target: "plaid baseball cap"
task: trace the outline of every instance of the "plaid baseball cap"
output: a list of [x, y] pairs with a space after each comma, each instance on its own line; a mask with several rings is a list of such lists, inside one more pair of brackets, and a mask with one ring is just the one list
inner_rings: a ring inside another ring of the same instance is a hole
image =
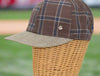
[[28, 26], [26, 30], [26, 31], [4, 38], [6, 39], [14, 41], [25, 44], [36, 47], [48, 47], [57, 46], [62, 44], [67, 43], [70, 41], [75, 40], [90, 40], [93, 32], [93, 26], [94, 24], [93, 19], [93, 15], [89, 7], [81, 0], [44, 0], [44, 1], [40, 3], [34, 8], [33, 9], [29, 22]]

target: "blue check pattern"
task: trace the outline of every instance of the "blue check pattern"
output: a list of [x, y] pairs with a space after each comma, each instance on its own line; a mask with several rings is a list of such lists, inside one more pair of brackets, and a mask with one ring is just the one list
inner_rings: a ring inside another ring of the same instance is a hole
[[48, 16], [44, 16], [40, 17], [42, 16], [37, 16], [37, 19], [44, 20], [50, 20], [60, 22], [69, 23], [70, 24], [71, 23], [71, 19], [59, 18], [60, 17], [57, 18]]
[[74, 33], [75, 34], [76, 32], [76, 35], [78, 31], [79, 32], [83, 34], [86, 34], [88, 31], [89, 35], [91, 32], [87, 29], [82, 29], [80, 30], [71, 30], [70, 33]]
[[[87, 34], [87, 36], [86, 36], [86, 40], [88, 40], [89, 35], [91, 34], [91, 31], [90, 30], [87, 30], [89, 27], [88, 27], [89, 23], [88, 23], [89, 22], [89, 16], [91, 16], [91, 12], [88, 12], [87, 7], [83, 4], [83, 2], [80, 1], [84, 7], [85, 9], [85, 11], [78, 11], [78, 7], [76, 3], [75, 0], [72, 0], [76, 10], [74, 12], [72, 12], [72, 15], [75, 15], [77, 20], [77, 29], [76, 30], [71, 30], [70, 33], [77, 33], [78, 39], [80, 39], [80, 35], [82, 33], [82, 34]], [[82, 16], [82, 15], [87, 17], [87, 24], [86, 24], [87, 29], [85, 30], [84, 29], [81, 29], [81, 25], [80, 25], [80, 19], [79, 19], [79, 16]], [[94, 29], [91, 27], [91, 29]], [[93, 25], [92, 25], [93, 26]]]
[[87, 12], [82, 11], [84, 12], [77, 12], [79, 11], [75, 12], [75, 11], [71, 13], [74, 15], [78, 15], [76, 16], [82, 15], [91, 16], [91, 14]]
[[[40, 3], [40, 4], [33, 8], [33, 9], [31, 14], [32, 18], [31, 17], [28, 25], [28, 26], [26, 30], [31, 31], [32, 31], [33, 28], [35, 24], [33, 23], [35, 23], [35, 19], [37, 14], [40, 9], [40, 7], [42, 3]], [[33, 15], [34, 16], [32, 16], [32, 15]]]
[[30, 28], [29, 31], [33, 31], [32, 30], [34, 26], [36, 16], [40, 8], [41, 7], [37, 7], [33, 9], [36, 10], [36, 11], [33, 17], [32, 24], [29, 24]]
[[[85, 12], [85, 14], [87, 18], [87, 24], [86, 25], [88, 30], [89, 25], [89, 16], [92, 16], [90, 15], [92, 14], [87, 12], [88, 10], [84, 4], [82, 3], [84, 7], [86, 12]], [[92, 31], [87, 30], [89, 31], [85, 32], [87, 33], [86, 39], [86, 41], [91, 33], [90, 32]]]
[[[90, 40], [91, 36], [93, 32], [94, 27], [93, 20], [93, 16], [91, 11], [82, 0], [54, 0], [55, 1], [51, 0], [44, 0], [41, 4], [41, 6], [35, 8], [35, 10], [32, 10], [35, 12], [33, 17], [31, 21], [32, 21], [29, 25], [27, 31], [28, 31], [42, 35], [52, 36], [56, 37], [60, 37], [73, 39], [84, 40]], [[62, 31], [61, 29], [60, 31], [58, 27], [59, 25], [63, 27]], [[80, 5], [82, 5], [82, 10], [80, 7], [79, 9]], [[83, 37], [82, 35], [84, 35], [84, 39]]]
[[[76, 15], [77, 24], [77, 28], [78, 32], [77, 30], [77, 36], [79, 40], [80, 38], [80, 24], [78, 15]], [[75, 7], [75, 11], [78, 12], [78, 7], [75, 1], [76, 0], [72, 0], [73, 3]]]
[[54, 36], [56, 36], [57, 32], [58, 23], [60, 14], [61, 12], [60, 13], [62, 6], [64, 0], [61, 0], [58, 7], [56, 18], [54, 31]]
[[53, 1], [48, 1], [46, 0], [45, 3], [51, 3], [56, 4], [67, 5], [68, 6], [69, 4], [69, 6], [73, 4], [66, 2], [59, 1], [61, 2]]
[[[64, 21], [65, 23], [65, 21], [69, 22], [71, 22], [65, 19], [61, 19], [59, 18], [61, 9], [62, 7], [62, 5], [67, 5], [71, 6], [73, 4], [69, 3], [63, 1], [65, 0], [58, 1], [60, 2], [53, 1], [45, 0], [44, 3], [43, 9], [40, 20], [41, 20], [40, 23], [39, 34], [41, 34], [43, 22], [44, 19], [50, 19], [55, 20], [55, 25], [54, 32], [54, 36], [56, 36], [57, 32], [57, 28], [59, 20], [60, 21]], [[55, 18], [49, 17], [44, 17], [44, 15], [47, 3], [59, 4], [56, 17]]]

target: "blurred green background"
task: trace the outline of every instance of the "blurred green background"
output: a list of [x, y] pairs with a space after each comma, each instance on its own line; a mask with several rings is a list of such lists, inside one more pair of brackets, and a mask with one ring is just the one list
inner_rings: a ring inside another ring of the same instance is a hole
[[[0, 76], [32, 76], [32, 47], [26, 45], [11, 41], [7, 40], [4, 40], [4, 37], [6, 37], [9, 35], [0, 35]], [[79, 76], [100, 76], [100, 36], [99, 34], [97, 35], [93, 35], [91, 40], [87, 51], [83, 62]], [[11, 19], [29, 19], [31, 14], [31, 10], [23, 10], [25, 11], [17, 10], [0, 10], [0, 20]], [[100, 9], [96, 9], [92, 8], [92, 11], [95, 18], [99, 18], [100, 16]]]

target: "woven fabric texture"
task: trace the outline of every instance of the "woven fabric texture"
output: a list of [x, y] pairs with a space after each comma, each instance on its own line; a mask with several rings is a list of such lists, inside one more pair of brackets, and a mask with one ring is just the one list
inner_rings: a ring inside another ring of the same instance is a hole
[[36, 76], [78, 76], [79, 74], [82, 63], [87, 49], [88, 47], [89, 41], [81, 40], [74, 40], [72, 41], [67, 43], [59, 46], [47, 48], [39, 48], [33, 47], [33, 75]]
[[38, 10], [33, 10], [31, 18], [31, 23], [30, 21], [28, 28], [27, 26], [27, 31], [32, 32], [38, 34], [50, 36], [59, 37], [68, 38], [78, 40], [90, 40], [91, 38], [91, 36], [93, 32], [93, 24], [94, 24], [93, 20], [93, 16], [91, 11], [89, 7], [81, 0], [44, 0], [44, 1], [37, 5], [37, 6], [38, 7], [34, 8]]

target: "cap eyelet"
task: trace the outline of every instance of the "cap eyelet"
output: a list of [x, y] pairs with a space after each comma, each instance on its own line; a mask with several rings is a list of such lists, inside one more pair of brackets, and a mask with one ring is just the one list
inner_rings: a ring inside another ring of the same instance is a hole
[[63, 30], [63, 27], [61, 26], [58, 27], [59, 30]]

